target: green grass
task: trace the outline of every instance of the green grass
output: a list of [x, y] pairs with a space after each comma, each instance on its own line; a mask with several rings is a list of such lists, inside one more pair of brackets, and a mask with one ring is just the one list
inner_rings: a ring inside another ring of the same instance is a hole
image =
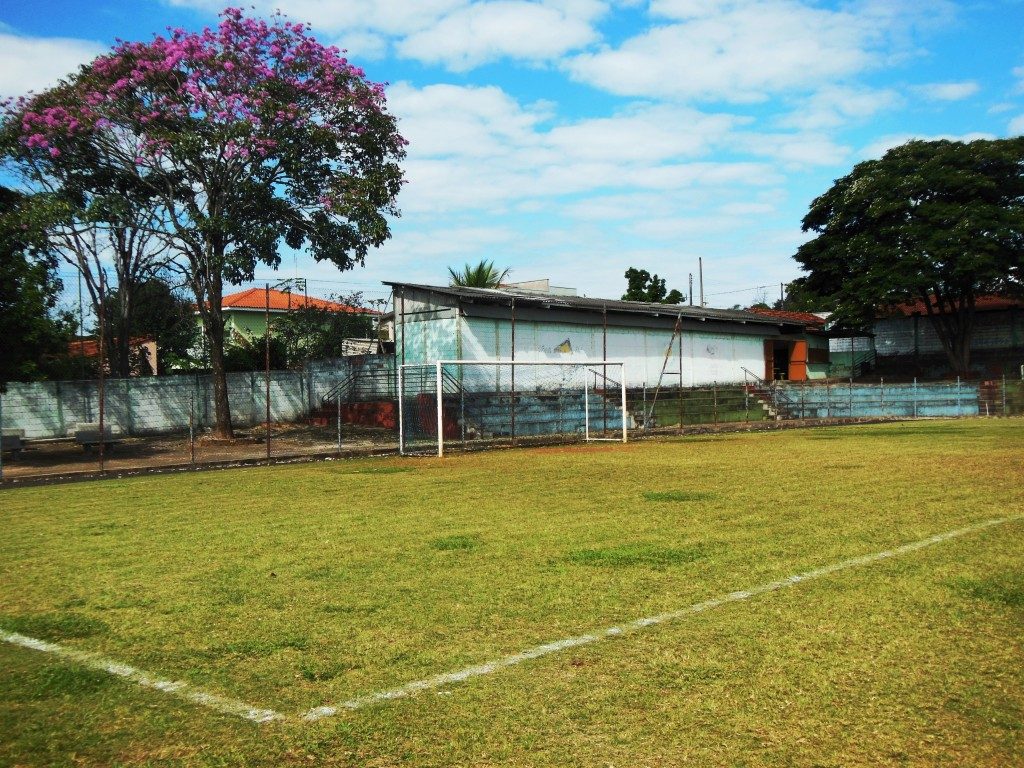
[[[612, 445], [492, 452], [445, 459], [384, 459], [270, 467], [23, 489], [0, 494], [0, 628], [54, 641], [291, 715], [640, 617], [664, 613], [738, 589], [1024, 509], [1024, 423], [977, 420], [739, 434]], [[0, 645], [0, 765], [416, 765], [1024, 765], [1024, 523], [1016, 522], [633, 634], [524, 663], [496, 674], [308, 725], [297, 720], [257, 727], [34, 651]]]

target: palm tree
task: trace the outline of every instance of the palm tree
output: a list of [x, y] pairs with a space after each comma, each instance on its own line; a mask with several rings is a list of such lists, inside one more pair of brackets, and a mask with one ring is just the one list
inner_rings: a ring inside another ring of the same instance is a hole
[[497, 288], [510, 273], [510, 269], [507, 268], [499, 272], [492, 261], [482, 260], [476, 265], [466, 264], [462, 270], [457, 270], [449, 266], [450, 285], [461, 287], [490, 288]]

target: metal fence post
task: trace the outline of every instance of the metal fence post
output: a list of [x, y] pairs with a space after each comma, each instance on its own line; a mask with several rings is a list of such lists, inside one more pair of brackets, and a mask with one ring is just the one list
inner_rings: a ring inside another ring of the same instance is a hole
[[918, 378], [914, 377], [913, 382], [913, 415], [916, 419], [918, 416], [918, 386], [917, 379]]
[[443, 446], [444, 442], [443, 431], [443, 393], [442, 370], [442, 365], [440, 359], [436, 363], [436, 386], [437, 408], [437, 429], [438, 449], [437, 453], [438, 457], [443, 457]]
[[957, 414], [958, 418], [962, 416], [961, 391], [961, 382], [959, 374], [956, 381], [956, 392]]
[[717, 382], [713, 380], [713, 419], [716, 426], [718, 422], [718, 413], [717, 390]]
[[340, 389], [336, 391], [336, 410], [337, 412], [336, 417], [337, 447], [338, 453], [340, 454], [342, 450], [342, 440], [341, 417], [341, 394]]
[[189, 429], [190, 459], [190, 463], [194, 465], [195, 463], [195, 393], [194, 388], [190, 395]]
[[885, 417], [885, 409], [884, 386], [884, 377], [880, 377], [879, 389], [880, 395], [880, 415]]
[[849, 418], [853, 418], [853, 377], [851, 372], [851, 374], [849, 381], [848, 402], [849, 414]]
[[403, 456], [405, 452], [404, 433], [404, 364], [399, 364], [397, 376], [397, 392], [398, 414], [398, 430], [399, 454]]
[[830, 379], [826, 378], [826, 417], [831, 419], [832, 415], [831, 392], [831, 386]]
[[1006, 378], [1005, 373], [1002, 378], [1002, 414], [1004, 417], [1007, 416], [1007, 410], [1006, 387]]
[[622, 442], [626, 444], [628, 437], [627, 412], [626, 376], [625, 375], [624, 366], [620, 366], [621, 386], [621, 408], [622, 430]]
[[3, 412], [2, 408], [3, 394], [3, 386], [0, 382], [0, 480], [3, 480], [3, 462], [2, 458], [3, 454], [2, 446], [3, 440]]

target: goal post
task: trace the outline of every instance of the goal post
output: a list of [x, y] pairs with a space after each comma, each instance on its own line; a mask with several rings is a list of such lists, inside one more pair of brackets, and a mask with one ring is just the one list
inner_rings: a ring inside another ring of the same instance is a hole
[[576, 361], [440, 360], [427, 363], [409, 363], [398, 366], [398, 417], [400, 453], [431, 452], [443, 457], [446, 448], [476, 449], [511, 445], [582, 441], [602, 441], [627, 442], [632, 419], [627, 408], [625, 369], [623, 361]]

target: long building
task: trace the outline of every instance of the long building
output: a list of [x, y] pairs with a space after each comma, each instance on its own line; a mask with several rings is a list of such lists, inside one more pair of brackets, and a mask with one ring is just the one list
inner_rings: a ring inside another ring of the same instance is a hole
[[396, 358], [399, 364], [430, 363], [443, 359], [566, 362], [624, 361], [627, 387], [681, 386], [742, 382], [751, 374], [761, 378], [801, 381], [827, 376], [828, 340], [824, 333], [791, 316], [768, 316], [754, 312], [590, 298], [509, 287], [486, 289], [387, 282], [394, 292]]

